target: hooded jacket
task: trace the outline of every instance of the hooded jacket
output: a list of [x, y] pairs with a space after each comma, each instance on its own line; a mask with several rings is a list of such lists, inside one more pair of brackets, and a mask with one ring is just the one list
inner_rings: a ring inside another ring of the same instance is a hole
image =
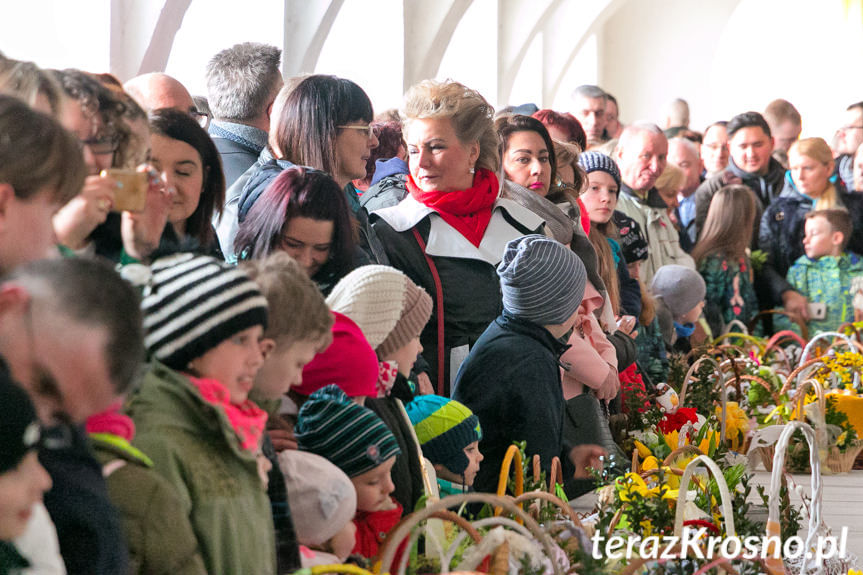
[[128, 403], [127, 410], [135, 423], [137, 432], [133, 445], [149, 455], [155, 468], [176, 489], [184, 515], [189, 518], [208, 572], [226, 575], [269, 574], [275, 572], [275, 538], [269, 499], [259, 476], [255, 453], [241, 448], [239, 439], [224, 411], [207, 402], [187, 377], [155, 361], [144, 378], [140, 388]]

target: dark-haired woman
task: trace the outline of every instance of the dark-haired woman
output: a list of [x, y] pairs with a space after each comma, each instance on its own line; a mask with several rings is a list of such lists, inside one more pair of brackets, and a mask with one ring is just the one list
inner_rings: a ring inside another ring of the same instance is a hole
[[[310, 167], [330, 174], [345, 195], [351, 215], [359, 211], [359, 202], [356, 190], [351, 182], [366, 176], [366, 162], [378, 141], [370, 125], [373, 119], [373, 111], [370, 99], [357, 84], [349, 80], [328, 75], [312, 75], [285, 86], [274, 102], [268, 147], [263, 150], [257, 162], [230, 187], [227, 214], [219, 225], [219, 234], [223, 249], [238, 255], [240, 251], [233, 245], [237, 227], [245, 218], [251, 207], [280, 172], [295, 165]], [[235, 210], [237, 214], [236, 222], [232, 217]]]
[[280, 172], [252, 206], [240, 225], [235, 242], [235, 248], [242, 260], [262, 259], [274, 251], [285, 251], [299, 263], [326, 295], [341, 278], [353, 269], [355, 246], [349, 209], [342, 189], [329, 174], [314, 169], [295, 166]]
[[225, 183], [219, 154], [210, 137], [189, 114], [172, 109], [163, 109], [153, 112], [150, 118], [151, 164], [160, 175], [171, 199], [166, 210], [151, 206], [143, 213], [123, 213], [124, 250], [127, 256], [140, 260], [146, 259], [159, 245], [160, 241], [164, 244], [191, 242], [200, 253], [222, 257], [212, 222], [214, 214], [220, 214], [224, 203]]

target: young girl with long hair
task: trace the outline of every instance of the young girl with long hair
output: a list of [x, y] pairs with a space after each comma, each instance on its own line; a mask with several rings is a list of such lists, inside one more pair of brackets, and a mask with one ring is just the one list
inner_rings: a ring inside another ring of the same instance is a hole
[[692, 255], [707, 287], [704, 314], [714, 334], [719, 335], [726, 324], [736, 319], [746, 323], [758, 312], [758, 304], [753, 285], [753, 274], [747, 249], [750, 244], [753, 222], [756, 210], [754, 194], [744, 185], [732, 185], [724, 187], [718, 191], [711, 202], [700, 240], [693, 250]]

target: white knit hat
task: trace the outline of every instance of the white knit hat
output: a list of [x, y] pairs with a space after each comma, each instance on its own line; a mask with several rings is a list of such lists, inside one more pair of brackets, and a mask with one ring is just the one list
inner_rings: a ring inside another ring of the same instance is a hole
[[339, 281], [327, 299], [327, 303], [333, 311], [346, 315], [358, 325], [371, 346], [381, 357], [397, 350], [419, 335], [427, 322], [432, 310], [432, 301], [426, 292], [417, 286], [403, 273], [391, 267], [379, 265], [366, 265], [354, 270]]
[[303, 545], [318, 546], [330, 540], [353, 518], [356, 512], [356, 492], [353, 484], [344, 472], [325, 458], [308, 452], [295, 450], [285, 450], [278, 455], [279, 466], [284, 477], [291, 514], [298, 542]]

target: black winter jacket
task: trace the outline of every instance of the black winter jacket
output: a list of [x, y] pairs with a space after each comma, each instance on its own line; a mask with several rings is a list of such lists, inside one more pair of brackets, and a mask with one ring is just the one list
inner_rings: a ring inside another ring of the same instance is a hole
[[553, 456], [557, 456], [564, 460], [563, 429], [564, 404], [558, 359], [567, 346], [555, 338], [545, 328], [515, 317], [505, 311], [492, 322], [476, 343], [459, 371], [454, 388], [453, 398], [470, 408], [480, 421], [483, 433], [479, 446], [484, 459], [474, 483], [475, 491], [493, 492], [497, 489], [498, 476], [506, 450], [515, 441], [527, 441], [526, 452], [529, 458], [539, 453], [543, 470], [549, 472]]

